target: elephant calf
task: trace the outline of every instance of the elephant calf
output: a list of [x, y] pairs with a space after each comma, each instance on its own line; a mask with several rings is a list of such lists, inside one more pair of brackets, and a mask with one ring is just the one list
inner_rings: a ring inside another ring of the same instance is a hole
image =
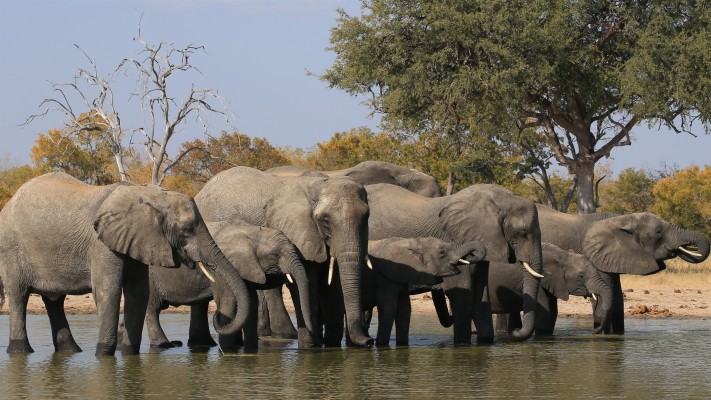
[[[543, 254], [544, 276], [541, 281], [542, 290], [538, 292], [535, 325], [535, 335], [552, 335], [557, 317], [557, 299], [568, 300], [569, 295], [597, 298], [600, 305], [602, 324], [594, 329], [594, 333], [601, 333], [609, 324], [612, 305], [612, 288], [605, 283], [592, 263], [584, 256], [571, 251], [565, 251], [553, 245], [545, 243], [542, 246]], [[522, 285], [524, 270], [517, 265], [497, 263], [490, 263], [489, 283], [492, 312], [498, 315], [497, 331], [509, 331], [521, 325], [520, 313], [523, 303], [522, 295], [523, 291]], [[508, 314], [508, 319], [502, 314]]]
[[[275, 229], [250, 225], [237, 219], [218, 222], [208, 222], [207, 226], [219, 248], [245, 280], [252, 307], [249, 311], [246, 323], [243, 329], [244, 335], [220, 336], [220, 343], [224, 349], [236, 347], [243, 344], [249, 348], [255, 348], [257, 344], [257, 289], [279, 287], [288, 280], [293, 283], [289, 284], [297, 313], [300, 335], [313, 335], [312, 315], [306, 273], [295, 247], [283, 233]], [[174, 271], [151, 267], [149, 271], [150, 283], [150, 296], [146, 319], [146, 323], [152, 347], [173, 347], [176, 343], [168, 340], [160, 325], [159, 312], [169, 306], [191, 305], [191, 317], [188, 346], [211, 346], [216, 344], [210, 335], [207, 315], [208, 303], [213, 297], [213, 290], [224, 290], [220, 285], [212, 286], [210, 281], [199, 271], [182, 266]], [[222, 307], [229, 310], [230, 303]]]
[[455, 275], [460, 272], [456, 265], [474, 263], [483, 259], [486, 254], [485, 246], [478, 242], [470, 242], [460, 245], [449, 243], [433, 237], [424, 238], [392, 238], [369, 242], [369, 258], [373, 269], [364, 269], [362, 279], [362, 300], [363, 308], [367, 315], [376, 306], [378, 311], [378, 331], [376, 341], [376, 346], [385, 346], [389, 344], [391, 330], [394, 322], [396, 329], [396, 345], [407, 345], [411, 312], [409, 293], [409, 285], [434, 285], [442, 282], [442, 278]]

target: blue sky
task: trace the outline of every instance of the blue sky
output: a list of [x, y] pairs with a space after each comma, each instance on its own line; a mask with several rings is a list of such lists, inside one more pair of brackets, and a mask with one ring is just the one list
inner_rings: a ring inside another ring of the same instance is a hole
[[[334, 27], [339, 6], [352, 14], [360, 13], [360, 2], [353, 0], [148, 0], [144, 1], [74, 0], [3, 0], [0, 4], [0, 157], [18, 165], [29, 162], [30, 149], [38, 133], [63, 126], [64, 118], [59, 114], [49, 115], [26, 126], [19, 126], [28, 116], [39, 112], [39, 102], [52, 95], [49, 81], [58, 83], [71, 81], [77, 68], [90, 66], [75, 44], [95, 58], [100, 71], [107, 75], [123, 57], [134, 56], [140, 48], [132, 39], [137, 33], [139, 18], [142, 14], [142, 36], [149, 42], [170, 41], [181, 47], [191, 43], [205, 46], [207, 54], [199, 54], [192, 59], [205, 76], [196, 79], [196, 87], [217, 89], [228, 101], [235, 115], [234, 126], [241, 132], [253, 137], [265, 137], [273, 144], [281, 146], [308, 147], [331, 137], [334, 133], [361, 126], [377, 129], [378, 121], [369, 117], [370, 110], [357, 99], [327, 86], [305, 71], [321, 73], [331, 65], [334, 55], [327, 50], [330, 27]], [[711, 164], [711, 137], [698, 130], [698, 138], [639, 127], [634, 133], [633, 145], [613, 151], [613, 157], [605, 162], [617, 173], [627, 167], [658, 169], [664, 164], [682, 166]], [[137, 124], [130, 118], [138, 118], [137, 103], [125, 100], [117, 105], [126, 125]], [[183, 132], [173, 140], [177, 144], [201, 136], [197, 130]], [[132, 87], [114, 87], [114, 91], [128, 93]]]

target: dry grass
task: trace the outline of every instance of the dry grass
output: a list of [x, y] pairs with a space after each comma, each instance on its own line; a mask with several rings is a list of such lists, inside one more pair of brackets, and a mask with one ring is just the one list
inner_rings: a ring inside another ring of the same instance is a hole
[[653, 288], [659, 288], [707, 290], [711, 288], [711, 258], [699, 264], [693, 264], [687, 263], [679, 259], [670, 260], [666, 262], [667, 268], [666, 270], [656, 274], [647, 276], [623, 275], [621, 277], [622, 287]]

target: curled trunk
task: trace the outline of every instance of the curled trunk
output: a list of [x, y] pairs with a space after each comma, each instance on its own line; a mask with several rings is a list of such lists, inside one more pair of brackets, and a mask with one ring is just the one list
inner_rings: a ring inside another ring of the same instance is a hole
[[699, 263], [705, 260], [709, 256], [710, 248], [709, 239], [704, 235], [697, 232], [679, 229], [678, 236], [682, 244], [679, 247], [675, 252], [682, 260], [692, 263]]
[[285, 266], [285, 272], [291, 275], [298, 290], [299, 294], [299, 303], [305, 327], [312, 339], [313, 343], [318, 343], [315, 326], [314, 327], [315, 316], [312, 309], [312, 301], [309, 290], [309, 283], [305, 269], [303, 265], [299, 260], [297, 256], [294, 255], [286, 258], [288, 259], [282, 262]]
[[600, 321], [600, 325], [595, 327], [593, 333], [598, 334], [606, 332], [609, 332], [612, 312], [613, 296], [612, 288], [603, 281], [600, 277], [596, 277], [592, 283], [588, 284], [588, 291], [595, 294], [597, 298], [594, 302], [593, 310], [597, 320]]

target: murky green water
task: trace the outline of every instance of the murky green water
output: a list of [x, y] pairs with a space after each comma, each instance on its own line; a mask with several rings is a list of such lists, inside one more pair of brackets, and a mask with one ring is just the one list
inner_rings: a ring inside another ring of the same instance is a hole
[[[216, 348], [205, 352], [191, 352], [187, 347], [154, 352], [146, 347], [140, 356], [94, 357], [96, 315], [70, 316], [70, 323], [83, 353], [67, 355], [53, 353], [46, 315], [28, 316], [30, 340], [36, 352], [29, 355], [7, 355], [7, 316], [0, 317], [0, 394], [1, 398], [90, 398], [94, 399], [133, 398], [272, 398], [276, 396], [290, 398], [640, 398], [711, 398], [711, 320], [654, 319], [650, 320], [627, 319], [628, 333], [623, 336], [589, 336], [587, 320], [561, 319], [556, 337], [517, 344], [500, 338], [493, 346], [452, 347], [450, 330], [439, 327], [435, 317], [414, 317], [410, 347], [373, 350], [351, 349], [298, 350], [294, 341], [263, 341], [258, 354], [222, 355]], [[169, 338], [186, 340], [188, 315], [170, 314], [161, 317]]]

